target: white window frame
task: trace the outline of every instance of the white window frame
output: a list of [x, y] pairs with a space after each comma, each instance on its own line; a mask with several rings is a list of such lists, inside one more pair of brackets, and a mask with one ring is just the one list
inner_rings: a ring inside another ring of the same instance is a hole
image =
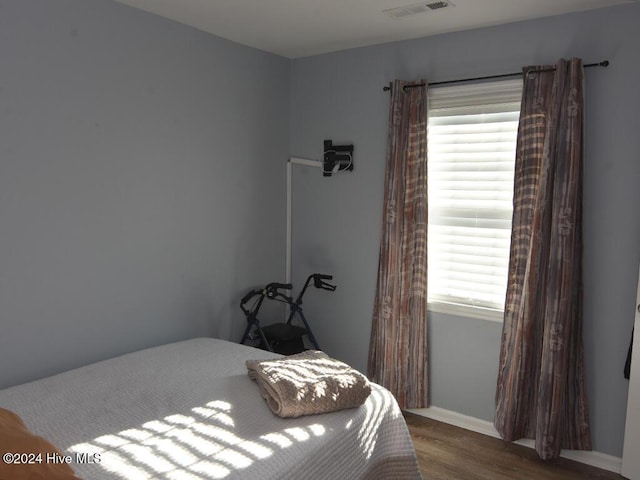
[[[481, 105], [489, 105], [488, 109], [499, 108], [501, 104], [511, 104], [518, 103], [518, 111], [522, 93], [522, 80], [518, 79], [494, 81], [482, 83], [450, 86], [432, 87], [429, 91], [429, 110], [432, 111], [447, 108], [463, 109], [467, 106], [474, 107]], [[499, 322], [503, 322], [503, 308], [474, 305], [472, 300], [467, 303], [441, 298], [433, 298], [429, 297], [428, 306], [429, 311], [463, 317], [480, 319]], [[515, 145], [514, 143], [513, 160], [515, 165]], [[506, 270], [505, 272], [505, 296], [506, 294]], [[430, 293], [431, 288], [427, 287]], [[508, 250], [506, 254], [508, 260]]]

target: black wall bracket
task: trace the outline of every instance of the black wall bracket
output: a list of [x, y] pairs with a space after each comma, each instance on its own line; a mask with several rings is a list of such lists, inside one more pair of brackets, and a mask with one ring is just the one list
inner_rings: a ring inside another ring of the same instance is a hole
[[328, 177], [337, 172], [342, 171], [353, 171], [353, 145], [345, 145], [339, 146], [333, 144], [332, 140], [324, 140], [323, 170], [323, 176]]

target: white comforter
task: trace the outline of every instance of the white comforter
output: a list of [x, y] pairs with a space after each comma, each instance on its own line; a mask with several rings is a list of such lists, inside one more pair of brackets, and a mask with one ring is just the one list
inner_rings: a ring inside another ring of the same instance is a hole
[[85, 480], [120, 479], [132, 480], [157, 479], [320, 479], [343, 480], [366, 478], [420, 478], [414, 451], [408, 431], [395, 400], [387, 390], [374, 384], [366, 404], [357, 409], [284, 420], [271, 414], [256, 386], [246, 375], [245, 360], [278, 357], [264, 351], [220, 340], [200, 338], [136, 352], [34, 382], [0, 391], [0, 406], [18, 413], [32, 431], [47, 438], [65, 454], [73, 456], [72, 468]]

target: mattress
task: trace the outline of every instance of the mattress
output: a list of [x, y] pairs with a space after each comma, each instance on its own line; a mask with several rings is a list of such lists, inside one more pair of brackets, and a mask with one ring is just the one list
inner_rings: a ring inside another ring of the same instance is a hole
[[257, 385], [248, 378], [245, 363], [248, 359], [275, 358], [279, 355], [217, 339], [199, 338], [153, 348], [121, 356], [44, 379], [0, 391], [0, 406], [20, 415], [30, 430], [48, 439], [73, 460], [71, 466], [81, 478], [96, 480], [184, 479], [189, 480], [227, 479], [420, 479], [415, 453], [408, 430], [396, 401], [387, 390], [375, 384], [365, 404], [358, 408], [283, 420], [271, 412], [259, 393]]

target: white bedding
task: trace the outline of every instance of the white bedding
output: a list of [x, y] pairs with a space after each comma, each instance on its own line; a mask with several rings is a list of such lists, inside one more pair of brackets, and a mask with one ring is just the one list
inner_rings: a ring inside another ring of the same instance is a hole
[[33, 432], [43, 436], [75, 460], [97, 458], [99, 463], [71, 463], [77, 474], [87, 480], [125, 479], [129, 480], [162, 479], [206, 480], [211, 479], [328, 479], [335, 480], [420, 478], [412, 442], [397, 403], [386, 389], [374, 384], [368, 400], [361, 408], [284, 420], [272, 414], [246, 372], [245, 360], [278, 357], [265, 351], [220, 340], [200, 338], [149, 349], [108, 360], [38, 381], [0, 391], [0, 406], [18, 413]]

